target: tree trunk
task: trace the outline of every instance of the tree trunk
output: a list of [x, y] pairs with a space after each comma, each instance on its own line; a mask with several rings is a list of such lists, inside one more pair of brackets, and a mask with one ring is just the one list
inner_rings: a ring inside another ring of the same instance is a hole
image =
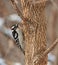
[[22, 8], [23, 9], [23, 13], [22, 13], [26, 20], [26, 18], [30, 21], [26, 22], [28, 21], [24, 21], [25, 23], [24, 22], [24, 27], [25, 41], [26, 45], [25, 43], [25, 65], [47, 65], [47, 56], [46, 56], [42, 59], [41, 59], [39, 63], [39, 61], [33, 62], [35, 57], [38, 55], [40, 56], [38, 58], [41, 56], [46, 49], [46, 20], [44, 11], [45, 9], [46, 4], [46, 0], [34, 0], [36, 1], [32, 0], [21, 0]]

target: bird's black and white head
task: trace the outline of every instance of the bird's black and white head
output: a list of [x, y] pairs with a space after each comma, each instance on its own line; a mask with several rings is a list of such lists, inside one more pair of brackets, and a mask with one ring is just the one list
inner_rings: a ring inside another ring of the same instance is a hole
[[18, 28], [18, 24], [16, 24], [12, 26], [11, 29], [12, 30], [16, 30]]
[[24, 53], [22, 42], [23, 44], [23, 38], [22, 31], [18, 28], [18, 24], [14, 24], [16, 25], [13, 25], [11, 29], [12, 31], [12, 35], [15, 41], [16, 41], [16, 45], [20, 48], [23, 53], [25, 54], [25, 51]]

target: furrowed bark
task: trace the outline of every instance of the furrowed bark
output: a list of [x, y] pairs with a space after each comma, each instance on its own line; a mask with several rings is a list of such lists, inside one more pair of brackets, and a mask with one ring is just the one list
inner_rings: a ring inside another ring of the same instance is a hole
[[[48, 1], [44, 0], [39, 1], [41, 0], [35, 0], [35, 3], [37, 1], [41, 3], [37, 3], [33, 4], [33, 0], [21, 0], [21, 2], [23, 10], [22, 15], [23, 13], [24, 18], [27, 18], [29, 21], [30, 22], [32, 23], [29, 23], [25, 21], [24, 24], [24, 32], [26, 45], [25, 46], [25, 65], [47, 65], [47, 55], [42, 59], [41, 59], [40, 63], [39, 61], [33, 62], [35, 56], [37, 55], [41, 56], [44, 52], [46, 49], [46, 20], [44, 10], [45, 10], [46, 2]], [[40, 58], [39, 56], [38, 58]]]

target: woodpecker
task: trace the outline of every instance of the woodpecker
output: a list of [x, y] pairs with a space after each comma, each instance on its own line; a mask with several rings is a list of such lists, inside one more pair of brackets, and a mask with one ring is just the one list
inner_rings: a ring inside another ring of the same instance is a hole
[[13, 38], [16, 40], [18, 37], [18, 32], [16, 30], [18, 27], [17, 23], [16, 25], [13, 25], [11, 29], [12, 31]]
[[[23, 40], [23, 38], [21, 30], [19, 30], [18, 25], [19, 24], [14, 24], [16, 25], [13, 25], [11, 29], [12, 31], [12, 35], [14, 39], [16, 42], [16, 44], [25, 55], [25, 51], [24, 51], [22, 46]], [[19, 35], [19, 33], [20, 33], [20, 34]]]

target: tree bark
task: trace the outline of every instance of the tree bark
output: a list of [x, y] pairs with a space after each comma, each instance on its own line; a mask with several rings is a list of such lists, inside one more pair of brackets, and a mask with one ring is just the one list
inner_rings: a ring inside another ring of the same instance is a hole
[[22, 13], [25, 19], [27, 18], [29, 21], [27, 22], [28, 21], [24, 21], [24, 29], [23, 29], [25, 37], [25, 65], [47, 65], [47, 56], [46, 56], [42, 59], [41, 59], [39, 63], [39, 61], [33, 62], [35, 57], [38, 55], [40, 56], [38, 58], [41, 56], [46, 49], [46, 20], [44, 10], [45, 10], [46, 2], [48, 1], [44, 0], [35, 0], [37, 1], [33, 0], [21, 0], [22, 8], [23, 12]]

